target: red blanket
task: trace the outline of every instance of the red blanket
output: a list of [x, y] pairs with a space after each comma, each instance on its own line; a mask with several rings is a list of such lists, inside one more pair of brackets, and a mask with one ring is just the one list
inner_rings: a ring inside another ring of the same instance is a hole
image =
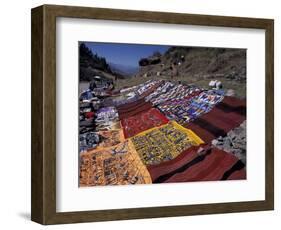
[[[172, 160], [164, 162], [158, 165], [150, 166], [149, 165], [148, 170], [151, 176], [153, 183], [185, 182], [198, 181], [206, 181], [229, 180], [246, 179], [246, 174], [244, 164], [233, 155], [224, 151], [215, 148], [202, 145], [200, 146], [194, 146], [181, 153], [179, 156]], [[206, 149], [202, 152], [197, 152], [200, 147]]]
[[124, 132], [125, 139], [133, 136], [141, 132], [149, 129], [155, 127], [160, 126], [169, 122], [169, 121], [158, 109], [152, 108], [148, 110], [148, 111], [136, 114], [136, 115], [122, 119], [121, 122]]
[[246, 101], [242, 100], [232, 97], [225, 97], [223, 101], [217, 105], [208, 113], [201, 116], [192, 122], [185, 124], [184, 127], [190, 129], [196, 133], [204, 142], [209, 143], [214, 139], [218, 138], [220, 136], [225, 136], [228, 132], [234, 128], [239, 126], [246, 118]]
[[119, 115], [119, 119], [122, 119], [127, 118], [131, 116], [138, 115], [136, 114], [144, 112], [152, 108], [152, 104], [149, 102], [145, 102], [145, 100], [144, 99], [140, 99], [140, 100], [117, 107], [117, 110]]

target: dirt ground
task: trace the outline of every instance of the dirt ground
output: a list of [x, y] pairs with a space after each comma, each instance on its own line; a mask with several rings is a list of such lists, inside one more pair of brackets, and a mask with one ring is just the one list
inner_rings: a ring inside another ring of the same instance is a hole
[[88, 89], [89, 85], [89, 82], [81, 81], [83, 82], [79, 82], [79, 94]]

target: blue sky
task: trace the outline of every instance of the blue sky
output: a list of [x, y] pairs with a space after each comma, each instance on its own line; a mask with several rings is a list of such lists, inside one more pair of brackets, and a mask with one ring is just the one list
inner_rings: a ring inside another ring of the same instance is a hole
[[138, 65], [138, 61], [142, 58], [147, 57], [151, 55], [156, 51], [161, 52], [159, 53], [163, 53], [171, 46], [157, 45], [151, 45], [133, 44], [111, 43], [88, 42], [84, 42], [87, 47], [91, 49], [93, 53], [97, 53], [98, 55], [106, 58], [107, 62], [135, 67], [139, 66]]

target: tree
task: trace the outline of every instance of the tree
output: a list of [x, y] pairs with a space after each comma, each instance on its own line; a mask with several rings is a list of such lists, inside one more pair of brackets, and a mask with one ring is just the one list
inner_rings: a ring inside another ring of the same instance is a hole
[[89, 49], [85, 43], [80, 43], [79, 50], [79, 57], [80, 67], [86, 67], [84, 68], [91, 67], [95, 69], [98, 69], [102, 70], [106, 72], [112, 72], [109, 65], [104, 57], [99, 57], [97, 53], [93, 53], [91, 49]]

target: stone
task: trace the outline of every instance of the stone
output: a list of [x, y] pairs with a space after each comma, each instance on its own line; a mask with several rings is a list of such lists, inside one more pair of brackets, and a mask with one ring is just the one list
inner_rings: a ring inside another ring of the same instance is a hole
[[246, 121], [244, 121], [240, 126], [228, 132], [227, 136], [223, 137], [221, 137], [221, 136], [216, 139], [212, 141], [212, 145], [216, 146], [218, 148], [230, 153], [234, 155], [239, 159], [246, 165]]
[[226, 92], [226, 96], [235, 96], [235, 91], [232, 89], [228, 89]]

